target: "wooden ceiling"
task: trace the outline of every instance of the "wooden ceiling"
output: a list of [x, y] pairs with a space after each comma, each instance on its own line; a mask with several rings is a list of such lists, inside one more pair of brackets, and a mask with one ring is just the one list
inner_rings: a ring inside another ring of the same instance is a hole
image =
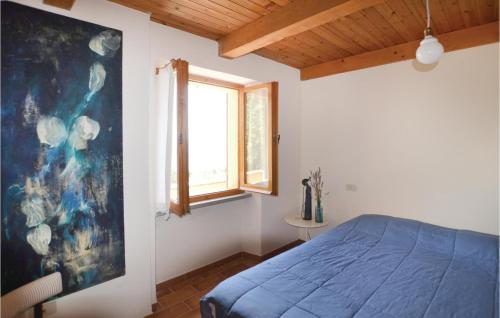
[[[151, 20], [163, 24], [218, 41], [221, 56], [233, 58], [251, 52], [302, 70], [302, 80], [413, 58], [415, 50], [423, 36], [426, 20], [424, 0], [110, 0], [117, 3], [139, 10], [151, 13]], [[490, 43], [498, 41], [499, 0], [430, 0], [433, 32], [444, 45], [446, 51]]]

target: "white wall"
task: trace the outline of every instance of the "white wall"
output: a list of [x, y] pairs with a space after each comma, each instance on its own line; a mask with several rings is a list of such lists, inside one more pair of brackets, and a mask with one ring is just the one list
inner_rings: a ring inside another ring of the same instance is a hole
[[43, 5], [41, 0], [17, 0], [17, 2], [86, 21], [118, 29], [123, 31], [123, 140], [125, 227], [125, 247], [126, 275], [64, 297], [48, 304], [46, 317], [129, 317], [133, 318], [142, 317], [151, 311], [150, 289], [152, 278], [150, 267], [150, 247], [147, 239], [151, 230], [148, 214], [150, 210], [148, 193], [149, 189], [148, 168], [148, 110], [149, 78], [149, 37], [149, 16], [106, 1], [95, 0], [77, 1], [71, 11], [62, 10], [49, 6]]
[[156, 281], [161, 282], [240, 251], [242, 250], [260, 255], [297, 239], [297, 230], [288, 226], [283, 220], [285, 215], [296, 211], [299, 206], [300, 185], [299, 170], [299, 119], [300, 87], [299, 74], [297, 70], [251, 54], [235, 60], [219, 58], [217, 43], [194, 35], [176, 30], [156, 23], [151, 23], [151, 58], [152, 68], [168, 61], [172, 58], [181, 58], [196, 66], [240, 76], [263, 82], [279, 81], [279, 123], [281, 136], [279, 165], [280, 191], [278, 198], [255, 194], [252, 198], [194, 210], [191, 215], [187, 215], [182, 218], [173, 215], [169, 221], [157, 217], [156, 226]]
[[[363, 213], [377, 213], [415, 219], [450, 227], [469, 229], [490, 233], [498, 233], [498, 179], [499, 151], [498, 43], [474, 48], [447, 53], [433, 70], [425, 72], [415, 70], [413, 61], [402, 62], [308, 81], [302, 83], [301, 171], [305, 172], [320, 165], [324, 170], [326, 190], [331, 192], [326, 201], [325, 212], [328, 218], [336, 224]], [[346, 191], [346, 184], [356, 184], [357, 191]]]

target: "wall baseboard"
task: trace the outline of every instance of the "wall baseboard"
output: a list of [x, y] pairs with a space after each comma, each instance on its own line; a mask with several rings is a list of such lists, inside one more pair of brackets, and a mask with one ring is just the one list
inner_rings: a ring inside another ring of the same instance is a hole
[[[157, 284], [156, 283], [156, 288], [157, 292], [162, 289], [166, 289], [179, 282], [188, 279], [208, 270], [219, 266], [223, 264], [239, 258], [245, 258], [255, 260], [260, 262], [264, 261], [284, 252], [297, 246], [305, 242], [299, 239], [274, 250], [261, 256], [256, 255], [246, 252], [242, 251], [217, 261], [201, 267], [181, 275]], [[157, 304], [153, 304], [153, 309], [157, 308]]]
[[238, 258], [242, 258], [242, 251], [217, 261], [201, 267], [181, 275], [165, 281], [157, 284], [156, 287], [157, 291], [163, 289], [168, 288], [177, 283], [195, 276], [203, 272], [211, 269]]
[[159, 305], [157, 301], [156, 303], [155, 303], [151, 305], [152, 309], [153, 314], [154, 313], [159, 309]]
[[264, 261], [282, 253], [288, 250], [300, 245], [306, 241], [299, 239], [298, 239], [274, 250], [261, 256], [260, 257], [260, 261]]

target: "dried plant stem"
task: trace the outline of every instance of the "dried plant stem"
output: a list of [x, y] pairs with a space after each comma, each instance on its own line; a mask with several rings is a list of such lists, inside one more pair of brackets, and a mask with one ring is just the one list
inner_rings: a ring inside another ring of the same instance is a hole
[[319, 166], [316, 171], [312, 171], [310, 172], [311, 176], [311, 184], [314, 190], [316, 198], [316, 200], [321, 202], [322, 196], [323, 182], [321, 173], [321, 169]]

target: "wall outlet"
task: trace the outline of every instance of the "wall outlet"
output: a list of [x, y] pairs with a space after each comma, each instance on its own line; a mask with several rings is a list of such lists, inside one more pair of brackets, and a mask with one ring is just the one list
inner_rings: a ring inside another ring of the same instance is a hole
[[347, 192], [348, 191], [353, 191], [353, 192], [357, 191], [357, 186], [353, 184], [346, 184], [345, 188]]

